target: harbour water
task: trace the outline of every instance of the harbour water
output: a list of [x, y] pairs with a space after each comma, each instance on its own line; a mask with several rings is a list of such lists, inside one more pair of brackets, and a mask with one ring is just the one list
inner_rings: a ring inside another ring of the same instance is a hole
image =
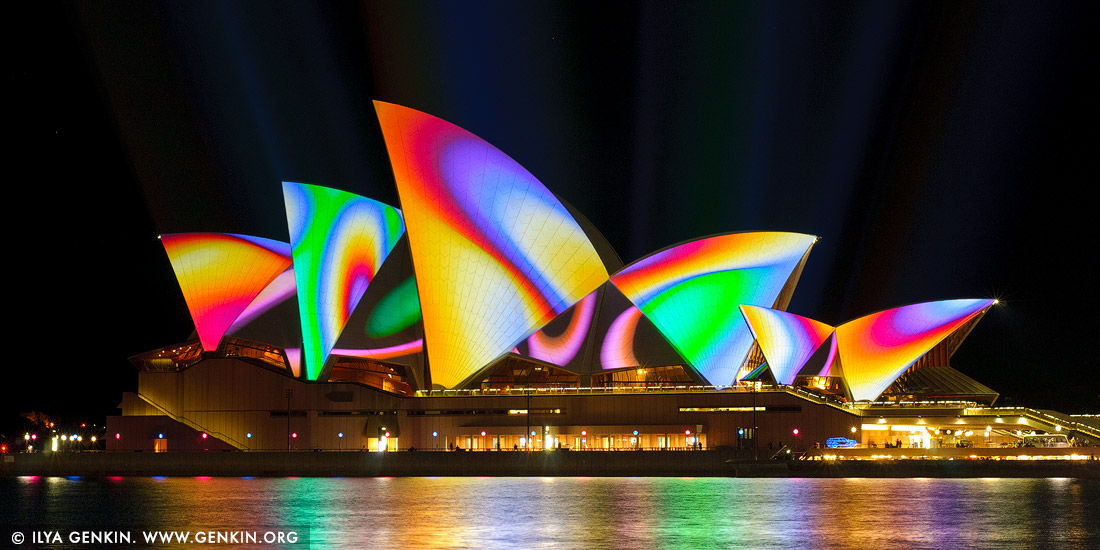
[[[24, 548], [71, 547], [67, 539], [74, 531], [130, 533], [136, 548], [143, 547], [143, 531], [261, 533], [257, 548], [562, 548], [1100, 548], [1100, 479], [761, 479], [721, 478], [276, 478], [43, 477], [0, 477], [0, 535], [5, 546], [20, 532]], [[263, 544], [263, 534], [276, 531], [300, 532], [299, 544]], [[60, 533], [67, 544], [49, 545], [41, 533]], [[159, 542], [156, 547], [195, 548], [194, 537], [187, 544]], [[84, 544], [84, 548], [107, 548], [113, 545]]]

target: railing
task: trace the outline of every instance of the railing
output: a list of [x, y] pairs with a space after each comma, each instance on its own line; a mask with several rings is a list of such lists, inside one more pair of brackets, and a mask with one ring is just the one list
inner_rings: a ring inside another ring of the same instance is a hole
[[690, 385], [660, 386], [655, 384], [651, 386], [620, 386], [598, 387], [534, 387], [462, 389], [428, 390], [416, 390], [417, 397], [453, 397], [525, 395], [541, 396], [546, 395], [584, 395], [644, 393], [697, 393], [721, 391], [738, 391], [731, 388], [721, 388], [713, 386]]
[[239, 450], [247, 450], [247, 445], [240, 442], [220, 432], [209, 430], [186, 418], [172, 413], [149, 398], [139, 392], [135, 392], [137, 396], [166, 416], [197, 431], [204, 432], [235, 447]]
[[1100, 430], [1093, 426], [1073, 420], [1071, 416], [1059, 413], [1055, 414], [1045, 411], [1023, 407], [1002, 407], [994, 408], [980, 408], [966, 409], [964, 413], [970, 416], [995, 416], [999, 417], [1010, 416], [1027, 417], [1040, 422], [1071, 429], [1090, 436], [1100, 439]]

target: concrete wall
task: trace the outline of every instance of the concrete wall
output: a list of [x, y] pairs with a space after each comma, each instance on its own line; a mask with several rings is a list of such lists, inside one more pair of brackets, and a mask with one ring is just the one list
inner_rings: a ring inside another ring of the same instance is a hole
[[[859, 439], [860, 417], [856, 413], [827, 406], [781, 391], [749, 392], [655, 392], [575, 395], [557, 392], [461, 397], [403, 397], [350, 383], [306, 383], [235, 358], [207, 359], [179, 373], [145, 372], [139, 374], [139, 398], [124, 399], [123, 417], [112, 417], [106, 450], [134, 450], [113, 440], [116, 431], [127, 441], [149, 441], [155, 428], [148, 422], [128, 419], [149, 416], [151, 410], [140, 401], [150, 401], [187, 426], [205, 432], [240, 450], [284, 450], [289, 449], [368, 450], [383, 425], [401, 448], [447, 448], [447, 443], [486, 433], [485, 446], [490, 446], [493, 437], [505, 436], [503, 447], [509, 448], [530, 429], [560, 437], [563, 446], [572, 446], [584, 431], [591, 447], [602, 437], [630, 436], [637, 429], [648, 447], [687, 447], [685, 432], [701, 436], [708, 447], [746, 448], [752, 441], [738, 434], [740, 429], [758, 426], [761, 456], [788, 443], [798, 452], [837, 435]], [[204, 443], [189, 436], [169, 442], [169, 450], [201, 450]], [[682, 411], [683, 408], [732, 408], [746, 409], [738, 411]], [[509, 414], [510, 410], [529, 410], [557, 413]]]

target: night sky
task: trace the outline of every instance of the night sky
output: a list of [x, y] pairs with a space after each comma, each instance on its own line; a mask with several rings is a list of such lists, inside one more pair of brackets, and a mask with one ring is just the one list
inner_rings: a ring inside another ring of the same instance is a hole
[[820, 235], [788, 311], [833, 324], [906, 303], [964, 297], [1000, 299], [955, 355], [953, 366], [1002, 393], [1000, 404], [1100, 413], [1100, 370], [1095, 352], [1097, 208], [1087, 189], [1097, 184], [1097, 8], [1086, 2], [659, 2], [391, 2], [341, 3], [192, 1], [47, 3], [10, 12], [5, 31], [6, 165], [15, 170], [7, 185], [9, 331], [1, 426], [10, 425], [17, 412], [39, 409], [72, 421], [114, 413], [122, 391], [137, 388], [129, 356], [187, 339], [193, 327], [157, 234], [193, 231], [235, 232], [288, 240], [280, 183], [286, 179], [340, 188], [397, 205], [396, 191], [371, 99], [399, 103], [453, 122], [499, 147], [590, 218], [627, 262], [679, 241], [734, 230], [782, 230]]

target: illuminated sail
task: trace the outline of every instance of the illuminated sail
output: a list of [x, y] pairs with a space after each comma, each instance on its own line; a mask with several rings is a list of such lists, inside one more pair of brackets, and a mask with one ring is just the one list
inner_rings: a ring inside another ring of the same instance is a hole
[[917, 360], [950, 334], [986, 311], [995, 301], [986, 299], [964, 299], [929, 302], [905, 306], [865, 316], [839, 326], [836, 330], [838, 351], [846, 382], [854, 400], [874, 400]]
[[834, 327], [808, 318], [778, 310], [747, 305], [741, 305], [741, 312], [766, 359], [772, 373], [778, 383], [789, 385], [793, 384], [799, 372], [814, 353], [833, 333]]
[[242, 235], [211, 233], [163, 234], [160, 239], [168, 255], [192, 317], [203, 348], [209, 351], [216, 350], [226, 331], [255, 298], [281, 273], [291, 265], [289, 244], [267, 239]]
[[715, 385], [729, 385], [736, 382], [736, 375], [751, 347], [753, 338], [737, 306], [745, 304], [773, 308], [788, 282], [817, 238], [809, 235], [775, 232], [756, 232], [719, 235], [692, 241], [659, 251], [627, 266], [611, 277], [611, 281], [648, 317], [674, 347], [706, 380]]
[[406, 218], [433, 383], [452, 388], [506, 352], [605, 282], [608, 275], [593, 245], [562, 203], [524, 168], [490, 144], [457, 126], [417, 111], [392, 104], [375, 102]]
[[347, 192], [329, 188], [298, 183], [284, 182], [283, 189], [293, 254], [294, 268], [302, 328], [304, 370], [306, 379], [317, 380], [329, 354], [352, 312], [380, 267], [404, 231], [401, 212], [392, 206]]

